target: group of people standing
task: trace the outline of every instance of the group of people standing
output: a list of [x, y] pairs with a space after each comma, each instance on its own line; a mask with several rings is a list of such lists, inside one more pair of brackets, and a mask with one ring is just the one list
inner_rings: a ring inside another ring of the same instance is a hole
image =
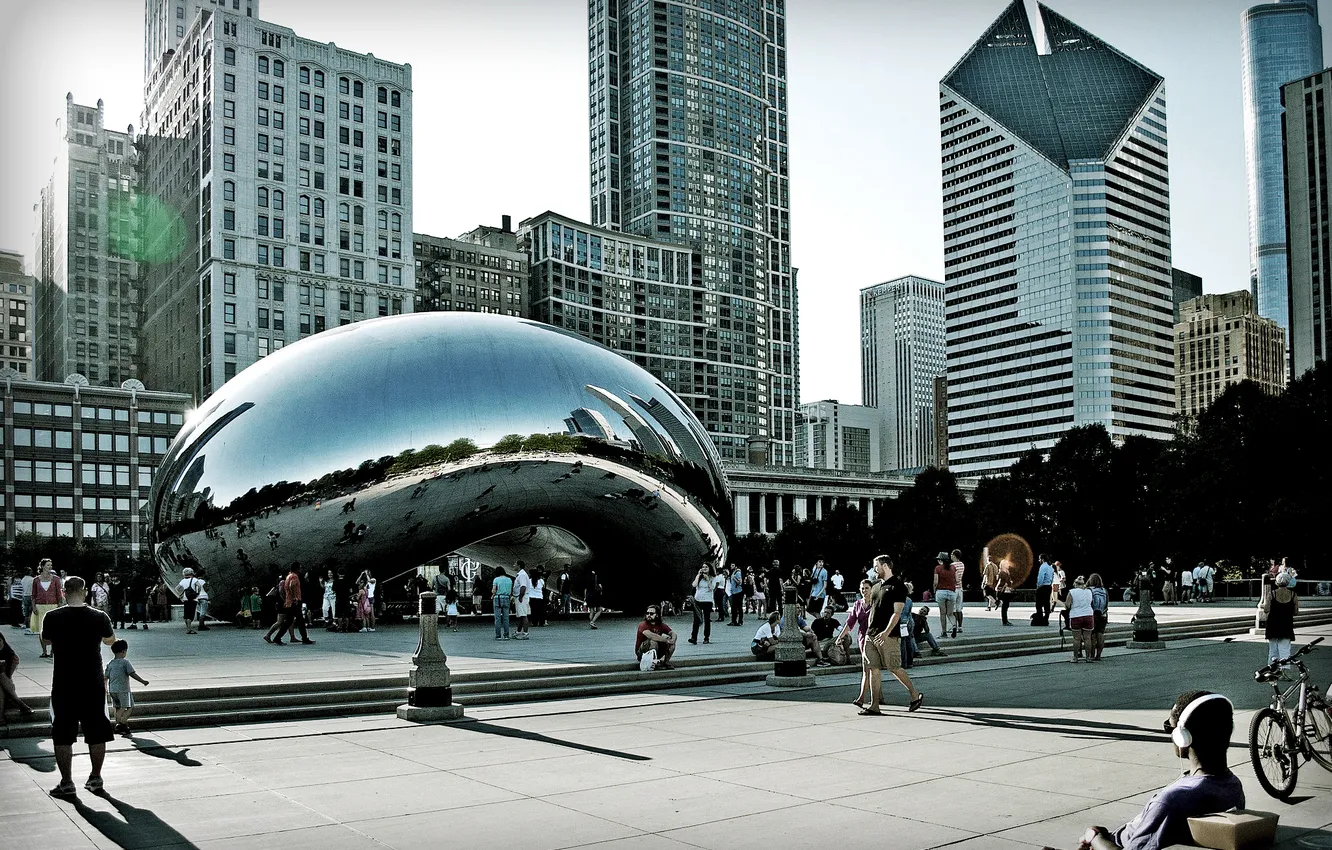
[[[170, 619], [169, 589], [163, 582], [135, 574], [123, 579], [119, 572], [98, 572], [91, 581], [85, 581], [88, 605], [106, 613], [116, 627], [148, 628], [150, 622], [164, 622]], [[0, 584], [6, 603], [3, 609], [11, 625], [24, 627], [26, 635], [39, 635], [41, 618], [48, 612], [64, 604], [63, 581], [69, 576], [63, 571], [55, 571], [51, 559], [42, 559], [36, 567], [11, 573]]]

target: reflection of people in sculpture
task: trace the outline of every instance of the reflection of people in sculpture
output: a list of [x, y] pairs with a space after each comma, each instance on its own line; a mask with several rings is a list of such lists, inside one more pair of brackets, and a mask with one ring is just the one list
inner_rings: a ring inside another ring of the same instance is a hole
[[355, 510], [355, 497], [343, 505], [342, 513], [346, 514]]
[[268, 534], [268, 538], [270, 549], [275, 550], [278, 546], [279, 539], [281, 535], [280, 532], [269, 531]]

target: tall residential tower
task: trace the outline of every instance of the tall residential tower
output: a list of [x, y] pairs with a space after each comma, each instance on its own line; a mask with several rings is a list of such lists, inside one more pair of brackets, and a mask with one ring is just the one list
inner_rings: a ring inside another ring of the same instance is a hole
[[1289, 317], [1288, 338], [1293, 378], [1301, 376], [1320, 361], [1327, 360], [1332, 339], [1332, 207], [1329, 203], [1329, 193], [1332, 189], [1332, 117], [1328, 116], [1332, 99], [1332, 70], [1324, 70], [1283, 86], [1284, 121], [1286, 208], [1288, 219]]
[[1173, 313], [1165, 90], [1163, 78], [1042, 4], [1037, 6], [1048, 45], [1038, 45], [1022, 0], [1015, 0], [945, 77], [940, 90], [946, 276], [948, 465], [958, 476], [1000, 474], [1027, 449], [1048, 449], [1071, 427], [1101, 423], [1116, 440], [1134, 433], [1166, 439], [1174, 433]]
[[34, 276], [38, 281], [34, 308], [35, 378], [60, 382], [73, 373], [83, 374], [94, 386], [118, 387], [123, 381], [137, 377], [137, 343], [139, 254], [137, 236], [139, 224], [136, 167], [137, 154], [133, 126], [123, 132], [105, 127], [102, 100], [94, 107], [78, 104], [67, 94], [64, 117], [58, 122], [57, 154], [53, 172], [36, 205]]
[[862, 289], [860, 295], [862, 404], [879, 410], [882, 421], [879, 431], [881, 464], [884, 470], [917, 469], [940, 464], [934, 441], [935, 379], [945, 374], [945, 309], [944, 284], [911, 275]]
[[748, 435], [769, 438], [773, 463], [791, 464], [798, 390], [797, 293], [791, 265], [787, 121], [785, 0], [590, 0], [589, 42], [592, 226], [675, 244], [700, 254], [704, 331], [681, 342], [673, 353], [687, 359], [691, 374], [679, 378], [692, 391], [686, 396], [725, 459], [744, 460]]
[[1282, 153], [1282, 112], [1281, 87], [1290, 81], [1316, 73], [1323, 68], [1322, 32], [1319, 21], [1317, 0], [1280, 0], [1250, 7], [1242, 14], [1242, 74], [1245, 140], [1250, 228], [1250, 284], [1259, 315], [1276, 320], [1283, 329], [1289, 322], [1285, 198]]

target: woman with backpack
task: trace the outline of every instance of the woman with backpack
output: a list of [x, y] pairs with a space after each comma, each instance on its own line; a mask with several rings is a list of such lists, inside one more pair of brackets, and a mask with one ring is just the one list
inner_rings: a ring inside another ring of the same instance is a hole
[[1073, 587], [1065, 594], [1064, 607], [1068, 615], [1069, 627], [1073, 632], [1073, 663], [1084, 661], [1084, 647], [1086, 652], [1086, 657], [1089, 661], [1092, 654], [1092, 636], [1094, 629], [1094, 622], [1091, 591], [1086, 587], [1086, 579], [1079, 575], [1074, 581]]
[[1091, 644], [1088, 649], [1088, 660], [1094, 662], [1100, 662], [1105, 644], [1105, 632], [1108, 622], [1108, 594], [1098, 573], [1092, 573], [1087, 581], [1087, 586], [1091, 594], [1092, 604], [1093, 628], [1091, 638]]

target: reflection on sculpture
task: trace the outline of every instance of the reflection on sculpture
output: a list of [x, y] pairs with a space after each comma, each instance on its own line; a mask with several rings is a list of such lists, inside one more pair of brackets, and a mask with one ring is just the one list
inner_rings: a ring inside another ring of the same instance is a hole
[[266, 582], [275, 571], [298, 559], [305, 567], [369, 569], [384, 578], [455, 551], [499, 567], [514, 562], [598, 569], [613, 605], [678, 594], [701, 561], [723, 559], [731, 503], [719, 459], [707, 435], [682, 401], [649, 373], [611, 351], [556, 328], [525, 320], [481, 314], [427, 313], [365, 321], [315, 335], [259, 361], [210, 397], [180, 433], [158, 470], [150, 505], [151, 537], [160, 565], [173, 581], [185, 566], [206, 567], [213, 595], [227, 605], [240, 587]]

